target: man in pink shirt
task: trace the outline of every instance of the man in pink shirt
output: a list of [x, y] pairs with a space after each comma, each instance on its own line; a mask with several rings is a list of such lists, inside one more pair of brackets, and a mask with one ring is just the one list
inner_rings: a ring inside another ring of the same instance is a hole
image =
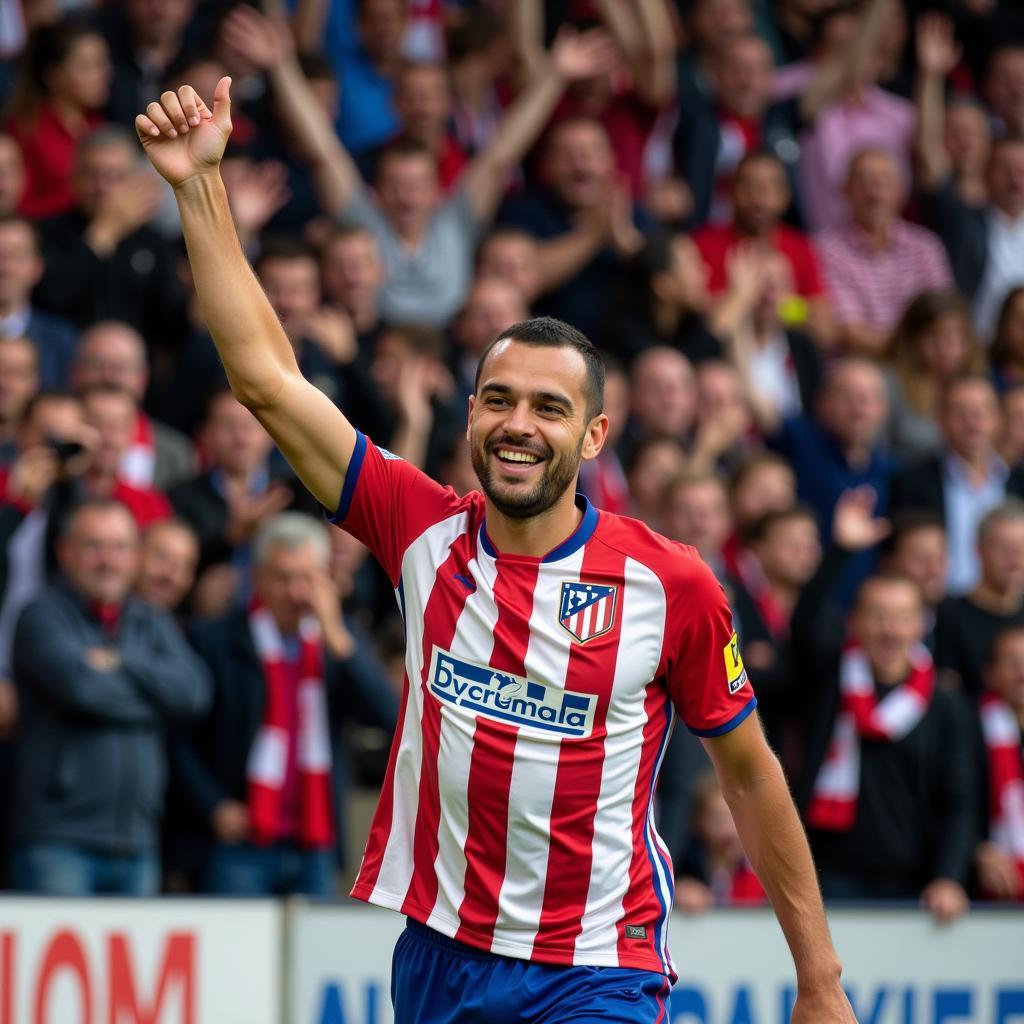
[[823, 232], [818, 238], [818, 247], [832, 299], [839, 345], [849, 351], [875, 357], [884, 351], [890, 333], [909, 301], [922, 290], [949, 287], [952, 279], [948, 259], [939, 239], [929, 230], [909, 223], [898, 216], [905, 197], [895, 159], [886, 150], [865, 149], [851, 160], [845, 190], [853, 215], [845, 227]]

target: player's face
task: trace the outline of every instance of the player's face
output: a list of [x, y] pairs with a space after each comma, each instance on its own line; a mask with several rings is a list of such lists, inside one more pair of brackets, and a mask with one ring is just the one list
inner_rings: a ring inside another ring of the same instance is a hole
[[485, 494], [500, 513], [514, 519], [532, 518], [550, 509], [576, 480], [580, 461], [597, 456], [607, 433], [607, 419], [602, 413], [588, 420], [585, 386], [586, 370], [582, 357], [570, 348], [522, 345], [509, 340], [495, 347], [484, 366], [477, 392], [470, 400], [468, 435], [473, 466]]

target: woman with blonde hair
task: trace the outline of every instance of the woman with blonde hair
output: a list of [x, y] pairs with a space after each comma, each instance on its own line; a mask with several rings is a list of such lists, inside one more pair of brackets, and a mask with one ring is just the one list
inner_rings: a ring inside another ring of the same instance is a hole
[[907, 305], [889, 341], [887, 377], [890, 409], [886, 435], [892, 451], [911, 459], [933, 454], [941, 448], [942, 438], [937, 419], [940, 396], [945, 383], [961, 374], [983, 372], [986, 364], [985, 354], [974, 332], [967, 302], [957, 290], [927, 290], [916, 295]]

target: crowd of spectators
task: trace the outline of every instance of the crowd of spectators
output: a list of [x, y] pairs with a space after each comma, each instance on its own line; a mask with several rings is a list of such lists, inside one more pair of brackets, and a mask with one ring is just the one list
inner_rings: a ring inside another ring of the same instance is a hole
[[[808, 829], [826, 898], [919, 900], [943, 921], [965, 912], [969, 899], [1024, 901], [1024, 12], [1015, 0], [304, 0], [291, 6], [190, 0], [24, 0], [0, 19], [0, 884], [37, 893], [333, 893], [353, 836], [348, 804], [353, 785], [378, 786], [403, 687], [403, 633], [391, 585], [356, 540], [328, 526], [255, 417], [233, 398], [199, 311], [172, 195], [143, 163], [132, 122], [163, 90], [191, 83], [208, 102], [222, 74], [234, 77], [235, 125], [223, 169], [237, 232], [307, 376], [379, 444], [462, 493], [476, 486], [463, 428], [478, 356], [495, 334], [531, 315], [554, 315], [585, 331], [606, 356], [608, 445], [580, 476], [591, 501], [697, 548], [729, 595], [764, 729], [783, 762]], [[658, 823], [674, 857], [683, 909], [764, 900], [697, 739], [678, 729], [665, 757]]]

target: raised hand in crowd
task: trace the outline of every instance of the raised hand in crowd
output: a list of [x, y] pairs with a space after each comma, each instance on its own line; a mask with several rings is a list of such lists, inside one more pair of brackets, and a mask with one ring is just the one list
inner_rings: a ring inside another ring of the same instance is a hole
[[861, 486], [845, 491], [839, 498], [834, 509], [832, 535], [833, 543], [842, 550], [853, 553], [873, 548], [888, 536], [892, 528], [887, 519], [874, 517], [877, 495], [870, 486]]
[[55, 449], [47, 445], [36, 445], [20, 453], [11, 466], [7, 489], [7, 494], [9, 499], [31, 506], [38, 504], [60, 476], [62, 466]]
[[263, 522], [287, 508], [294, 498], [291, 489], [282, 484], [273, 484], [260, 494], [254, 495], [248, 492], [245, 481], [229, 478], [226, 482], [224, 494], [228, 509], [228, 522], [223, 536], [232, 545], [239, 545], [247, 542]]
[[765, 287], [764, 246], [758, 241], [745, 240], [736, 246], [726, 260], [727, 285], [725, 294], [717, 304], [710, 320], [711, 329], [726, 342], [732, 341], [739, 331], [752, 328], [751, 317]]
[[624, 258], [631, 256], [640, 250], [644, 243], [644, 237], [634, 224], [633, 215], [633, 204], [628, 181], [624, 176], [618, 175], [608, 180], [605, 200], [582, 215], [581, 219], [591, 227], [600, 242], [607, 245]]
[[449, 396], [453, 391], [454, 383], [448, 370], [429, 356], [412, 353], [402, 362], [396, 389], [398, 427], [391, 443], [396, 454], [412, 464], [421, 467], [425, 464], [430, 434], [434, 421], [433, 399]]
[[353, 322], [346, 312], [337, 308], [324, 306], [312, 314], [305, 323], [305, 335], [312, 341], [331, 359], [340, 366], [349, 365], [358, 355], [358, 344]]
[[918, 74], [915, 91], [916, 112], [915, 146], [918, 179], [925, 188], [935, 188], [951, 173], [951, 161], [945, 142], [945, 81], [960, 60], [961, 50], [955, 39], [953, 22], [949, 17], [935, 10], [921, 15], [917, 20], [915, 31], [916, 59]]
[[153, 219], [160, 207], [164, 193], [158, 179], [149, 170], [139, 170], [113, 188], [100, 199], [98, 208], [84, 234], [85, 241], [96, 254], [103, 258], [112, 254], [120, 242]]
[[287, 184], [287, 169], [281, 162], [269, 160], [257, 163], [244, 159], [233, 159], [222, 162], [221, 173], [227, 192], [233, 220], [244, 248], [248, 248], [256, 240], [259, 233], [276, 213], [289, 201], [290, 194]]
[[240, 4], [232, 8], [222, 22], [220, 38], [222, 45], [230, 52], [236, 54], [264, 72], [268, 72], [281, 62], [294, 57], [295, 53], [294, 39], [287, 21], [278, 17], [271, 17], [246, 4]]
[[915, 37], [916, 63], [919, 74], [945, 78], [950, 74], [959, 62], [963, 50], [956, 41], [952, 19], [938, 11], [930, 11], [918, 17], [915, 24]]

